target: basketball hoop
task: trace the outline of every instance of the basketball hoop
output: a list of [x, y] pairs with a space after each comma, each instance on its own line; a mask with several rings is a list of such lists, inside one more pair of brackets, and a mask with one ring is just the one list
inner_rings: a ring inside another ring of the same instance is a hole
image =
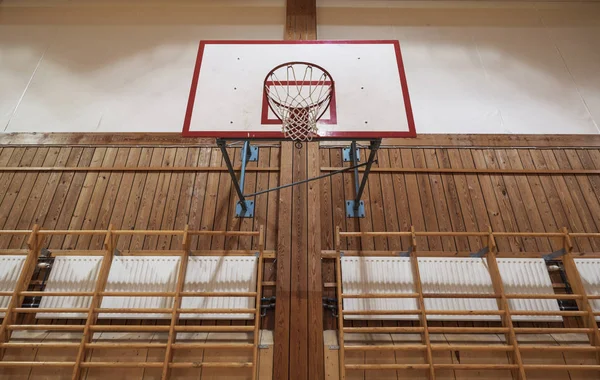
[[298, 143], [310, 141], [318, 134], [317, 122], [323, 115], [329, 106], [334, 89], [334, 83], [332, 77], [324, 68], [309, 62], [288, 62], [277, 66], [267, 74], [264, 84], [264, 93], [271, 110], [282, 122], [282, 131], [285, 137]]

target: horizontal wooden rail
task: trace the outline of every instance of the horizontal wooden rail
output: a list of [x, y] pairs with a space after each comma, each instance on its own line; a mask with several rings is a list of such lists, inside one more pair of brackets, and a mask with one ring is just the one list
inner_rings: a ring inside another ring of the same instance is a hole
[[[160, 167], [157, 166], [151, 167], [116, 166], [112, 167], [48, 167], [33, 166], [29, 167], [0, 167], [0, 172], [226, 172], [228, 171], [227, 167], [202, 167], [188, 166]], [[278, 167], [263, 167], [247, 166], [245, 170], [248, 172], [277, 172], [281, 169]], [[234, 170], [239, 171], [242, 167], [235, 167]]]
[[413, 344], [391, 345], [345, 345], [345, 350], [348, 351], [417, 351], [421, 351], [425, 350], [428, 346], [421, 344]]
[[[372, 172], [386, 173], [433, 174], [476, 174], [521, 175], [596, 175], [600, 174], [600, 170], [592, 169], [566, 169], [562, 170], [544, 169], [505, 169], [483, 168], [476, 169], [472, 168], [420, 168], [400, 167], [386, 168], [374, 167], [369, 170]], [[329, 172], [342, 170], [345, 167], [321, 167], [321, 172]], [[359, 171], [364, 171], [364, 168], [359, 168]]]
[[343, 329], [344, 333], [410, 333], [421, 332], [425, 329], [422, 327], [344, 327]]

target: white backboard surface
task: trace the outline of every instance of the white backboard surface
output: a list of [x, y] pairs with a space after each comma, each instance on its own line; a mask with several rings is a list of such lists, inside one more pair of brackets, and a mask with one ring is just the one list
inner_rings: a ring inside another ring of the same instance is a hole
[[394, 137], [412, 137], [416, 136], [406, 77], [398, 41], [354, 41], [201, 41], [194, 71], [183, 129], [183, 136], [204, 137], [271, 139], [284, 138], [281, 128], [281, 122], [268, 107], [263, 88], [266, 75], [275, 67], [283, 63], [297, 61], [310, 62], [325, 68], [330, 74], [335, 85], [330, 107], [318, 123], [320, 139], [340, 139]]

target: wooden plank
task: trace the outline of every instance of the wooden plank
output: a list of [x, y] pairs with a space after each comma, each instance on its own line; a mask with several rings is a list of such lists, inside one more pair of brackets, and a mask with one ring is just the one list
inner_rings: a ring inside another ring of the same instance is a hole
[[[260, 226], [267, 226], [268, 218], [268, 193], [257, 196], [255, 199], [255, 217], [251, 226], [250, 230], [256, 229]], [[269, 188], [269, 173], [258, 173], [256, 176], [256, 182], [255, 191], [261, 191]], [[270, 152], [271, 148], [259, 148], [259, 157], [257, 167], [266, 166], [270, 165]], [[240, 249], [250, 249], [258, 246], [256, 238], [248, 237], [241, 237], [238, 247]]]
[[[277, 228], [278, 226], [277, 220], [278, 210], [278, 192], [270, 192], [268, 195], [268, 213], [267, 222], [265, 225], [266, 245], [266, 249], [272, 250], [276, 249], [278, 232]], [[270, 157], [270, 164], [275, 164], [279, 165], [280, 159], [280, 148], [271, 148]], [[277, 187], [280, 183], [279, 178], [280, 177], [279, 173], [269, 173], [269, 188]], [[268, 278], [268, 272], [265, 272], [265, 278]]]
[[[598, 231], [600, 227], [600, 204], [589, 179], [585, 176], [575, 176], [567, 175], [563, 177], [570, 190], [571, 195], [578, 208], [581, 217], [584, 223], [584, 227], [588, 231]], [[581, 162], [577, 159], [569, 160], [565, 152], [561, 150], [554, 151], [554, 160], [549, 159], [545, 160], [557, 166], [562, 169], [574, 169], [581, 168]], [[600, 247], [600, 241], [597, 239], [591, 239], [590, 242], [593, 248], [597, 251]]]
[[[173, 173], [166, 172], [159, 174], [155, 194], [146, 228], [152, 230], [161, 228], [162, 223], [167, 201], [170, 183]], [[163, 166], [174, 166], [177, 156], [177, 148], [166, 148], [163, 160]], [[158, 236], [147, 236], [144, 240], [143, 249], [157, 249]], [[185, 158], [185, 154], [179, 158]]]
[[[514, 227], [515, 225], [511, 218], [512, 215], [506, 214], [510, 211], [506, 207], [506, 202], [503, 207], [501, 200], [497, 200], [497, 187], [499, 184], [499, 180], [490, 175], [479, 176], [480, 184], [485, 201], [492, 226], [493, 232], [506, 231], [515, 231]], [[464, 164], [470, 167], [482, 168], [487, 166], [483, 151], [479, 150], [461, 152]], [[518, 241], [514, 238], [508, 238], [504, 239], [498, 239], [497, 243], [500, 251], [522, 251], [521, 247]], [[502, 188], [499, 193], [502, 195]]]
[[[395, 188], [393, 180], [393, 175], [385, 173], [380, 175], [379, 177], [382, 194], [382, 203], [385, 219], [385, 230], [390, 231], [400, 231], [400, 227], [398, 219], [396, 200]], [[379, 167], [390, 167], [389, 152], [388, 150], [379, 150], [377, 154], [378, 162]], [[398, 237], [387, 237], [388, 249], [393, 250], [401, 250], [401, 239]]]
[[[308, 183], [307, 201], [306, 205], [307, 213], [307, 255], [308, 259], [307, 266], [308, 271], [307, 275], [308, 315], [307, 321], [308, 347], [308, 379], [324, 379], [323, 327], [323, 283], [321, 257], [321, 213], [320, 200], [321, 196], [320, 181], [313, 181]], [[307, 173], [309, 179], [320, 175], [320, 165], [319, 146], [317, 142], [307, 143]]]
[[[442, 180], [441, 175], [437, 174], [430, 174], [429, 179], [433, 200], [433, 204], [435, 208], [435, 213], [440, 231], [453, 231], [452, 220], [450, 214], [447, 196]], [[421, 165], [424, 161], [426, 167], [431, 168], [435, 168], [439, 167], [436, 150], [434, 149], [425, 149], [419, 152], [423, 154], [419, 159]], [[452, 237], [442, 237], [442, 245], [445, 250], [453, 251], [457, 249], [455, 239]], [[455, 204], [453, 209], [456, 209]], [[462, 230], [464, 232], [464, 225]]]
[[[111, 173], [109, 181], [106, 190], [106, 194], [101, 204], [95, 228], [100, 229], [105, 229], [112, 223], [115, 228], [121, 228], [127, 201], [133, 184], [134, 174], [126, 172], [116, 176], [113, 175], [117, 173]], [[124, 165], [128, 167], [133, 167], [137, 165], [142, 151], [138, 148], [125, 148], [125, 151], [119, 150], [116, 162], [122, 160], [124, 155], [126, 155]], [[103, 236], [92, 236], [90, 242], [90, 249], [101, 249], [103, 241]]]
[[[534, 203], [526, 205], [521, 196], [521, 192], [517, 184], [515, 177], [510, 175], [504, 175], [502, 176], [491, 176], [498, 179], [498, 184], [497, 189], [500, 190], [502, 197], [497, 191], [497, 198], [502, 200], [502, 204], [504, 204], [510, 214], [514, 215], [514, 221], [516, 224], [516, 231], [525, 231], [523, 232], [533, 231], [527, 214], [537, 212], [536, 208], [528, 208], [536, 205]], [[506, 168], [507, 166], [505, 154], [499, 150], [494, 151], [490, 150], [485, 156], [487, 165], [496, 168]], [[540, 251], [534, 238], [523, 237], [521, 241], [526, 252], [536, 251]], [[527, 209], [527, 213], [521, 212]]]
[[[572, 147], [576, 148], [595, 147], [600, 147], [600, 138], [597, 134], [591, 135], [544, 135], [538, 134], [532, 135], [514, 134], [421, 134], [415, 138], [383, 139], [383, 145], [388, 146], [421, 147], [425, 146], [448, 147]], [[215, 147], [215, 139], [204, 138], [182, 137], [180, 132], [156, 133], [44, 133], [35, 133], [13, 133], [0, 135], [0, 145], [12, 146], [27, 145], [55, 145], [86, 146], [119, 145], [132, 147], [177, 145]], [[286, 17], [286, 23], [294, 22], [293, 17]], [[290, 34], [288, 39], [299, 39]], [[314, 23], [311, 23], [310, 28], [314, 28]]]
[[[291, 307], [290, 303], [291, 269], [291, 251], [292, 188], [279, 190], [277, 229], [278, 233], [277, 252], [277, 272], [276, 289], [277, 299], [275, 313], [274, 340], [274, 366], [273, 379], [289, 379], [290, 360], [290, 313]], [[292, 182], [292, 158], [293, 142], [282, 142], [280, 156], [280, 165], [281, 171], [279, 177], [281, 184]]]
[[[421, 199], [420, 206], [424, 215], [425, 226], [425, 230], [434, 231], [439, 230], [438, 220], [436, 214], [433, 196], [429, 179], [429, 175], [425, 174], [416, 174], [417, 187], [408, 187], [419, 191], [413, 191], [419, 193]], [[403, 163], [409, 167], [426, 167], [424, 153], [422, 149], [412, 149], [403, 156]], [[440, 237], [428, 237], [429, 250], [444, 250], [443, 245], [444, 246]], [[419, 243], [419, 247], [422, 251], [423, 249]], [[408, 203], [412, 203], [410, 199]]]
[[[34, 148], [19, 148], [9, 149], [5, 148], [3, 151], [4, 153], [2, 159], [6, 164], [6, 166], [29, 166], [37, 149]], [[12, 180], [17, 173], [13, 172], [3, 173], [0, 174], [0, 206], [7, 193]]]
[[[201, 228], [202, 217], [204, 212], [204, 207], [206, 203], [206, 195], [207, 181], [209, 177], [208, 173], [197, 173], [194, 179], [193, 185], [192, 196], [190, 203], [190, 211], [188, 219], [188, 225], [191, 230], [200, 230]], [[213, 149], [207, 148], [201, 148], [199, 153], [198, 164], [208, 166], [210, 162]], [[190, 249], [198, 249], [199, 245], [198, 242], [199, 236], [192, 236], [190, 240]]]
[[[107, 229], [109, 225], [112, 212], [115, 207], [114, 203], [118, 193], [123, 175], [123, 173], [115, 172], [112, 173], [102, 172], [97, 183], [102, 179], [102, 187], [95, 189], [95, 193], [90, 203], [86, 217], [87, 224], [85, 221], [82, 228], [99, 229]], [[87, 249], [102, 249], [103, 245], [103, 236], [100, 235], [96, 236], [83, 236], [78, 241], [78, 246]], [[125, 165], [130, 152], [130, 148], [121, 148], [116, 150], [114, 165]]]
[[[356, 189], [354, 173], [352, 172], [346, 172], [342, 174], [343, 185], [343, 199], [344, 211], [343, 222], [345, 225], [345, 231], [361, 231], [363, 224], [359, 218], [347, 218], [345, 210], [345, 202], [349, 200], [354, 200], [356, 195]], [[343, 239], [347, 241], [342, 241], [342, 248], [347, 247], [347, 249], [366, 249], [367, 246], [373, 246], [372, 240], [356, 238], [349, 239]], [[332, 163], [342, 162], [343, 160], [341, 148], [331, 157]], [[368, 208], [369, 206], [368, 201], [365, 205], [365, 211], [366, 213], [370, 212]], [[343, 166], [350, 166], [349, 162]], [[341, 228], [344, 230], [343, 223]], [[364, 150], [362, 153], [364, 158]], [[365, 194], [367, 189], [365, 188]]]
[[[229, 173], [220, 173], [219, 180], [217, 201], [213, 227], [214, 230], [227, 230], [229, 226], [234, 226], [230, 229], [239, 229], [239, 224], [242, 219], [235, 217], [234, 207], [237, 202], [237, 198], [233, 190], [232, 181]], [[211, 249], [227, 249], [226, 237], [222, 236], [213, 236], [211, 243]], [[240, 158], [241, 150], [236, 148], [226, 148], [233, 162], [235, 162]]]
[[[586, 230], [567, 186], [563, 178], [559, 177], [552, 177], [540, 176], [547, 196], [552, 199], [553, 209], [558, 209], [562, 208], [566, 216], [565, 221], [565, 225], [569, 230], [577, 232]], [[556, 168], [553, 162], [547, 162], [546, 158], [551, 158], [540, 151], [534, 150], [529, 151], [536, 168]], [[579, 249], [585, 251], [592, 250], [589, 239], [577, 239]], [[557, 203], [561, 204], [560, 208]]]
[[[67, 175], [65, 172], [61, 178], [61, 183], [53, 200], [43, 225], [46, 228], [67, 229], [69, 224], [83, 185], [87, 176], [85, 173], [74, 173]], [[95, 148], [84, 148], [80, 159], [77, 165], [94, 165], [99, 166], [104, 155], [104, 151], [97, 152]], [[54, 236], [50, 239], [49, 248], [61, 248], [64, 240], [64, 236]]]
[[[13, 177], [0, 205], [0, 226], [5, 226], [9, 221], [9, 226], [18, 220], [18, 217], [22, 211], [22, 204], [26, 199], [37, 176], [35, 173], [16, 173]], [[34, 165], [40, 165], [44, 162], [49, 150], [48, 148], [41, 148], [37, 149], [29, 149], [24, 155], [21, 164], [28, 162]], [[13, 208], [18, 199], [20, 206]], [[10, 227], [5, 229], [11, 229]]]
[[[308, 342], [308, 281], [307, 238], [308, 230], [307, 225], [308, 219], [307, 184], [293, 186], [291, 232], [291, 281], [290, 290], [291, 294], [290, 307], [290, 379], [307, 379], [309, 371]], [[304, 147], [300, 149], [294, 148], [293, 154], [292, 178], [294, 182], [307, 178], [307, 149]]]
[[[217, 205], [219, 181], [219, 173], [209, 173], [207, 177], [207, 181], [205, 189], [204, 201], [204, 205], [201, 216], [200, 229], [203, 230], [212, 230], [214, 225], [215, 216], [215, 212]], [[221, 165], [222, 157], [220, 150], [216, 148], [213, 148], [211, 154], [209, 166], [217, 166]], [[211, 246], [211, 241], [210, 237], [199, 238], [198, 247], [200, 249], [209, 249]]]
[[[398, 231], [409, 231], [411, 226], [415, 225], [415, 228], [424, 228], [424, 219], [422, 211], [420, 208], [421, 201], [418, 192], [414, 191], [408, 189], [416, 189], [416, 176], [412, 175], [396, 174], [392, 174], [392, 181], [398, 218], [399, 227]], [[399, 149], [388, 150], [390, 158], [390, 167], [403, 167], [402, 154]], [[407, 250], [411, 243], [406, 240], [406, 242], [400, 242], [403, 249]]]
[[[162, 220], [159, 228], [167, 230], [175, 228], [175, 221], [178, 214], [186, 215], [186, 211], [179, 207], [180, 201], [181, 190], [183, 182], [184, 173], [172, 173], [166, 197], [165, 209], [163, 213]], [[188, 148], [177, 148], [173, 166], [185, 165], [188, 158]], [[175, 237], [171, 236], [156, 236], [157, 240], [156, 249], [169, 249]], [[185, 223], [179, 227], [184, 229]], [[149, 246], [153, 246], [153, 242], [150, 242]], [[179, 244], [178, 248], [182, 246]], [[181, 240], [179, 236], [179, 241]]]
[[[147, 229], [151, 212], [154, 204], [155, 195], [157, 191], [159, 177], [160, 173], [148, 173], [146, 176], [139, 203], [137, 215], [135, 215], [135, 229]], [[166, 150], [163, 148], [154, 148], [152, 154], [150, 165], [160, 165], [164, 162], [164, 158]], [[138, 250], [142, 249], [144, 242], [144, 236], [135, 236], [131, 238], [129, 248], [133, 250]]]
[[[197, 224], [190, 228], [188, 221], [190, 220], [192, 199], [196, 190], [194, 186], [196, 175], [195, 173], [184, 173], [181, 180], [179, 199], [176, 209], [176, 212], [174, 224], [174, 229], [183, 229], [187, 223], [189, 229], [197, 229]], [[200, 148], [187, 148], [187, 153], [186, 164], [194, 166], [198, 164], [200, 152]], [[171, 239], [170, 249], [174, 249], [181, 246], [182, 242], [182, 236], [176, 236]], [[190, 235], [188, 238], [188, 243], [191, 247], [192, 240]]]
[[336, 331], [332, 330], [326, 330], [323, 332], [324, 336], [324, 364], [325, 370], [324, 374], [326, 380], [339, 380], [339, 356], [338, 358], [339, 350], [335, 348], [338, 347], [338, 341]]
[[[557, 226], [551, 209], [542, 186], [537, 176], [530, 176], [526, 177], [516, 176], [515, 178], [528, 212], [531, 212], [530, 218], [531, 226], [534, 231], [542, 231], [553, 232], [558, 230], [561, 226]], [[506, 161], [506, 165], [516, 169], [523, 169], [524, 167], [518, 152], [516, 149], [508, 149], [504, 151], [505, 155], [501, 162], [502, 166]], [[550, 251], [553, 250], [550, 239], [537, 238], [538, 249]]]
[[[127, 196], [123, 193], [124, 200], [120, 199], [117, 200], [118, 204], [126, 203], [124, 206], [124, 212], [122, 220], [117, 213], [115, 216], [115, 225], [120, 225], [124, 229], [131, 229], [135, 228], [136, 221], [140, 205], [141, 205], [144, 194], [144, 188], [148, 173], [136, 173], [133, 177], [130, 190]], [[151, 161], [154, 149], [152, 148], [141, 148], [140, 157], [137, 165], [148, 165]], [[132, 236], [124, 235], [126, 236], [120, 236], [117, 242], [117, 249], [129, 249], [132, 237]]]
[[[22, 187], [19, 191], [19, 194], [11, 212], [14, 216], [9, 216], [9, 222], [12, 218], [13, 223], [7, 222], [4, 229], [29, 229], [36, 223], [33, 219], [44, 193], [53, 191], [53, 183], [50, 182], [50, 173], [40, 173], [36, 177], [29, 194]], [[45, 166], [50, 166], [57, 163], [63, 164], [67, 161], [70, 152], [69, 148], [62, 149], [56, 148], [51, 148], [48, 153], [43, 164]], [[18, 236], [6, 236], [0, 237], [0, 247], [18, 248], [22, 248], [25, 241], [25, 234]]]
[[258, 380], [271, 380], [273, 373], [273, 332], [268, 330], [260, 330], [260, 344], [261, 348], [259, 352], [258, 371]]
[[[441, 174], [442, 185], [445, 193], [449, 216], [453, 231], [467, 231], [466, 223], [469, 217], [471, 222], [473, 221], [473, 215], [464, 215], [461, 205], [459, 192], [457, 186], [454, 176], [455, 175]], [[446, 149], [436, 149], [435, 154], [437, 158], [437, 163], [436, 167], [451, 168], [449, 157]], [[453, 240], [455, 241], [457, 250], [469, 250], [470, 246], [469, 238], [458, 237]], [[467, 213], [472, 211], [469, 207], [471, 202], [465, 202]], [[477, 250], [480, 245], [474, 244], [473, 250]], [[471, 240], [477, 241], [477, 238]]]
[[[352, 187], [348, 190], [352, 179], [348, 173], [345, 173], [331, 177], [332, 199], [332, 205], [334, 209], [332, 214], [334, 223], [332, 233], [336, 230], [334, 229], [339, 226], [342, 231], [355, 231], [359, 230], [357, 220], [346, 217], [345, 205], [346, 199], [352, 199], [352, 194], [354, 194], [354, 188]], [[342, 149], [329, 149], [329, 156], [331, 164], [343, 166]], [[345, 239], [341, 242], [344, 249], [350, 246], [357, 248], [359, 247], [359, 240], [352, 238], [350, 239]], [[332, 241], [335, 246], [335, 239], [332, 235]]]
[[[449, 188], [453, 188], [456, 195], [452, 195], [451, 198], [457, 198], [465, 230], [466, 231], [480, 231], [485, 229], [489, 224], [489, 220], [485, 211], [485, 206], [478, 181], [474, 178], [467, 179], [466, 175], [458, 174], [452, 176], [452, 180], [448, 179], [448, 184]], [[462, 166], [461, 159], [458, 150], [448, 149], [440, 149], [438, 155], [440, 166], [445, 167], [451, 167]], [[478, 251], [483, 245], [483, 240], [479, 237], [468, 237], [467, 240], [471, 251]]]
[[[556, 228], [550, 230], [555, 231], [564, 226], [570, 226], [569, 222], [562, 203], [550, 176], [533, 176], [528, 179], [532, 185], [532, 189], [536, 190], [536, 196], [539, 205], [547, 204], [547, 206], [550, 210], [554, 220], [554, 224], [549, 226], [555, 226]], [[518, 154], [524, 168], [536, 168], [540, 165], [545, 165], [542, 157], [537, 155], [540, 152], [525, 150], [519, 150]], [[576, 239], [575, 246], [582, 249], [577, 243], [586, 243], [581, 239]], [[536, 155], [536, 164], [532, 155]], [[589, 241], [587, 241], [587, 247], [589, 247]]]
[[[81, 187], [73, 190], [78, 192], [74, 195], [76, 202], [73, 208], [64, 209], [65, 213], [65, 219], [66, 225], [60, 223], [67, 229], [80, 229], [84, 221], [86, 211], [90, 201], [96, 181], [99, 175], [99, 172], [85, 174], [86, 175]], [[107, 152], [107, 148], [97, 148], [95, 152], [90, 166], [102, 166]], [[69, 235], [67, 236], [61, 237], [61, 241], [69, 250], [75, 247], [77, 240], [76, 236]], [[110, 162], [110, 157], [108, 159]]]
[[[370, 219], [370, 228], [362, 231], [387, 231], [386, 211], [385, 213], [386, 206], [384, 202], [380, 174], [376, 173], [371, 173], [368, 178], [367, 184], [368, 190], [367, 194], [367, 187], [363, 196], [365, 204], [369, 204], [369, 209], [366, 216], [366, 220]], [[374, 248], [377, 250], [388, 250], [388, 239], [384, 237], [373, 238], [374, 242]], [[369, 154], [369, 151], [364, 149], [365, 161]], [[379, 162], [373, 164], [373, 167], [379, 167]]]

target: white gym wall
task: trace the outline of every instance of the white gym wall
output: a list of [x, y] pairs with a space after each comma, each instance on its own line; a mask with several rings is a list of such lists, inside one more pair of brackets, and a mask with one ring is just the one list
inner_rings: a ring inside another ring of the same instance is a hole
[[[117, 1], [95, 0], [4, 0], [0, 5], [0, 132], [181, 132], [198, 41], [202, 39], [282, 39], [286, 3], [282, 0], [213, 1], [159, 0], [125, 0]], [[528, 2], [357, 1], [320, 0], [318, 12], [319, 39], [400, 39], [418, 133], [600, 133], [600, 3], [553, 2], [545, 3]]]

